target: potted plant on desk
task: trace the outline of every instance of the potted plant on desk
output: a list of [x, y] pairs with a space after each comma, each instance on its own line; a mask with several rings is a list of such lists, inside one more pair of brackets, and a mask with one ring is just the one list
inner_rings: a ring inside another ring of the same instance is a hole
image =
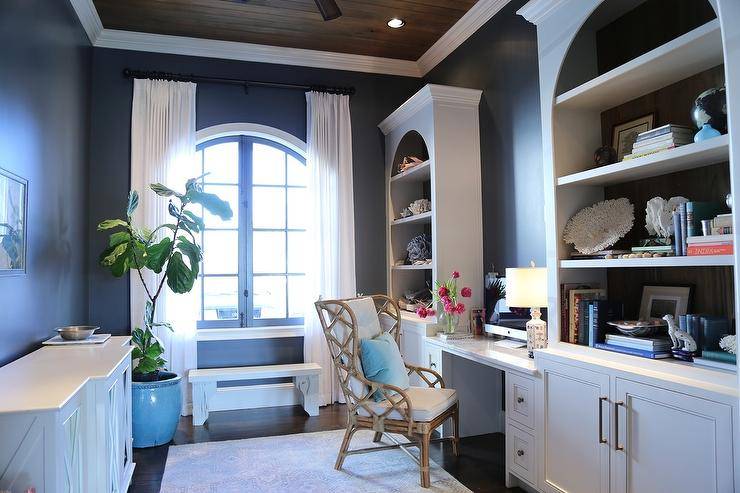
[[[182, 294], [190, 292], [198, 276], [202, 252], [195, 235], [204, 229], [203, 219], [186, 208], [192, 204], [200, 205], [209, 212], [225, 220], [231, 219], [232, 213], [230, 206], [214, 194], [203, 192], [198, 178], [187, 180], [184, 193], [179, 193], [160, 184], [152, 184], [151, 188], [158, 196], [169, 198], [168, 211], [174, 220], [150, 230], [134, 226], [132, 217], [138, 205], [139, 197], [136, 191], [130, 191], [125, 219], [111, 219], [103, 221], [97, 226], [100, 231], [111, 231], [108, 248], [100, 254], [100, 263], [116, 277], [121, 277], [131, 270], [136, 271], [148, 298], [145, 309], [143, 328], [137, 327], [132, 330], [133, 353], [132, 391], [133, 411], [133, 446], [138, 448], [156, 446], [169, 442], [174, 435], [181, 411], [180, 375], [165, 370], [167, 362], [161, 357], [165, 349], [151, 330], [156, 327], [173, 328], [168, 322], [154, 320], [157, 302], [166, 284], [172, 292]], [[147, 285], [142, 274], [145, 269], [158, 274], [165, 273], [154, 286]]]

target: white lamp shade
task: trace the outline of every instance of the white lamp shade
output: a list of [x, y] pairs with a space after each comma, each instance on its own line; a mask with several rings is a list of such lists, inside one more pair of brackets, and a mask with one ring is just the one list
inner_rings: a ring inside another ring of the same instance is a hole
[[525, 268], [506, 268], [506, 302], [509, 307], [524, 308], [539, 308], [547, 306], [547, 269], [543, 267], [529, 267]]

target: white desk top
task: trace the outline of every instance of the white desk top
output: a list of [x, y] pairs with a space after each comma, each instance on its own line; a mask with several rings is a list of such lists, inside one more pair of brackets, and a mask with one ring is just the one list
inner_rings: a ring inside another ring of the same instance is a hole
[[428, 337], [427, 342], [439, 347], [444, 351], [492, 367], [505, 370], [509, 369], [532, 375], [538, 375], [534, 360], [528, 357], [526, 348], [512, 349], [494, 345], [495, 339], [479, 336], [474, 339], [467, 339], [451, 341], [444, 341], [436, 337]]
[[60, 409], [89, 379], [104, 379], [110, 376], [122, 361], [129, 356], [133, 346], [129, 346], [130, 337], [118, 336], [98, 345], [46, 346], [0, 368], [0, 414], [4, 413], [53, 410]]

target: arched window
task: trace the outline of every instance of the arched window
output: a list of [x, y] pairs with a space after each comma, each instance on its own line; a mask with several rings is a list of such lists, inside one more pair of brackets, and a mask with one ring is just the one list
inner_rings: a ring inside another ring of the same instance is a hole
[[199, 281], [200, 315], [199, 328], [218, 327], [240, 327], [301, 324], [303, 320], [302, 293], [305, 281], [304, 252], [306, 237], [306, 198], [307, 174], [304, 157], [294, 149], [270, 139], [251, 135], [230, 135], [203, 141], [197, 146], [197, 158], [203, 177], [204, 191], [217, 194], [231, 204], [235, 216], [227, 222], [205, 212], [206, 229], [200, 234], [204, 255]]

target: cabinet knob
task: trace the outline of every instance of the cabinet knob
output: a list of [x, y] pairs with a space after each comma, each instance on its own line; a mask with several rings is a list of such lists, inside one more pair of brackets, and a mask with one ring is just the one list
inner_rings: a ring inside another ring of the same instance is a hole
[[518, 456], [520, 457], [524, 455], [524, 451], [521, 449], [520, 449], [516, 451], [517, 455]]
[[437, 366], [438, 365], [434, 362], [433, 362], [431, 363], [430, 364], [430, 368], [436, 368]]
[[517, 396], [517, 403], [523, 403], [525, 399], [523, 397], [519, 396], [518, 398]]

